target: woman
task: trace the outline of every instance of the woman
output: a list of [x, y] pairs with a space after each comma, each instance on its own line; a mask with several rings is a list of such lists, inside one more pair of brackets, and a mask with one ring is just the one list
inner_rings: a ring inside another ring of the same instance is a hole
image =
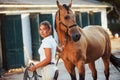
[[[38, 50], [38, 51], [40, 55], [40, 60], [41, 58], [40, 62], [32, 67], [29, 68], [30, 71], [34, 71], [38, 68], [41, 68], [42, 76], [42, 80], [57, 80], [58, 73], [57, 66], [56, 68], [55, 61], [55, 56], [57, 45], [51, 34], [52, 34], [52, 28], [49, 22], [48, 21], [44, 21], [42, 22], [41, 22], [38, 30], [41, 37], [43, 38], [42, 43], [39, 49]], [[57, 76], [55, 76], [55, 72], [57, 75]]]

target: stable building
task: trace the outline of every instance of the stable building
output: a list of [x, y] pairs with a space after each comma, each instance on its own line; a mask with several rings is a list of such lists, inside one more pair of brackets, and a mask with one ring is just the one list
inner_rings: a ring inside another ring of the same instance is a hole
[[[4, 69], [7, 70], [13, 68], [17, 68], [26, 65], [29, 59], [34, 59], [39, 60], [39, 58], [38, 49], [41, 43], [42, 38], [39, 36], [38, 31], [38, 27], [40, 22], [46, 20], [47, 20], [52, 24], [53, 28], [53, 34], [56, 39], [57, 39], [57, 35], [54, 28], [54, 23], [56, 11], [58, 10], [56, 3], [56, 0], [9, 0], [1, 0], [0, 3], [0, 70]], [[88, 25], [99, 25], [105, 29], [107, 29], [107, 14], [111, 9], [112, 6], [111, 6], [107, 4], [103, 3], [93, 0], [73, 0], [72, 5], [72, 10], [76, 16], [76, 20], [78, 25], [83, 28]], [[69, 0], [60, 0], [60, 3], [63, 4], [67, 4], [71, 1]]]

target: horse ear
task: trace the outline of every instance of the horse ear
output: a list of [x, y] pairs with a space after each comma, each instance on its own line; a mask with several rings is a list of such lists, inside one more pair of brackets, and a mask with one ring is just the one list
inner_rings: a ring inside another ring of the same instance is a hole
[[56, 1], [57, 3], [57, 5], [60, 10], [62, 6], [61, 5], [58, 0]]
[[71, 8], [72, 6], [72, 0], [71, 1], [68, 6]]

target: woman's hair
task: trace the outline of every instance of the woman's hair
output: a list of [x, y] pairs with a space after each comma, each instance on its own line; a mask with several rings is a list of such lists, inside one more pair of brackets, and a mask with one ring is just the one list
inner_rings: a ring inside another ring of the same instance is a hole
[[48, 29], [51, 29], [51, 25], [48, 21], [44, 21], [40, 23], [39, 27], [42, 25], [46, 26]]

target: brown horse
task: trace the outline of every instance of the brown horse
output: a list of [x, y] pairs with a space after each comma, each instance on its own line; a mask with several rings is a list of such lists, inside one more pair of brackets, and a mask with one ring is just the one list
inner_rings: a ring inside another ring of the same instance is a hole
[[[96, 60], [101, 57], [104, 63], [105, 70], [104, 71], [106, 78], [106, 80], [109, 80], [109, 62], [112, 61], [113, 63], [115, 62], [115, 65], [120, 67], [120, 60], [112, 55], [111, 54], [111, 45], [109, 36], [105, 30], [99, 26], [95, 26], [87, 27], [83, 29], [77, 26], [75, 19], [75, 17], [71, 9], [70, 9], [72, 5], [72, 0], [69, 5], [63, 4], [62, 6], [57, 0], [57, 5], [59, 9], [56, 13], [55, 23], [56, 25], [56, 29], [58, 36], [60, 46], [61, 50], [60, 56], [64, 62], [64, 64], [71, 77], [72, 80], [76, 80], [75, 67], [77, 67], [79, 75], [79, 80], [85, 80], [85, 64], [88, 63], [89, 67], [92, 72], [92, 76], [94, 80], [97, 80], [97, 72], [95, 66], [95, 60]], [[115, 61], [116, 59], [118, 61]], [[117, 62], [119, 63], [116, 63]]]

